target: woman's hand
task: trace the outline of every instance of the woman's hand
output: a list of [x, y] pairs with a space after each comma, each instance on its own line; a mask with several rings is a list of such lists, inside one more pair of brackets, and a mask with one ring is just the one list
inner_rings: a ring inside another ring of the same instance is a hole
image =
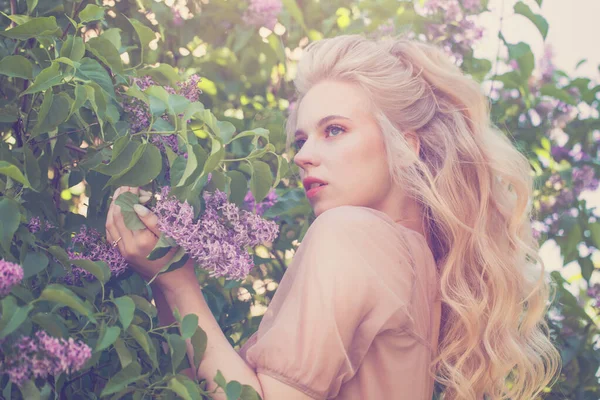
[[[115, 191], [108, 213], [106, 223], [106, 236], [110, 244], [115, 243], [121, 253], [135, 271], [148, 281], [162, 269], [175, 254], [176, 249], [172, 249], [166, 256], [156, 260], [150, 260], [146, 258], [156, 245], [160, 232], [157, 227], [158, 217], [143, 205], [135, 205], [134, 209], [146, 227], [145, 229], [132, 231], [125, 224], [120, 207], [116, 205], [115, 201], [119, 195], [127, 191], [140, 195], [140, 202], [145, 203], [150, 199], [150, 194], [137, 188], [122, 186]], [[185, 281], [192, 280], [197, 282], [191, 259], [180, 269], [161, 275], [154, 280], [159, 286], [168, 289], [172, 287], [176, 288]]]

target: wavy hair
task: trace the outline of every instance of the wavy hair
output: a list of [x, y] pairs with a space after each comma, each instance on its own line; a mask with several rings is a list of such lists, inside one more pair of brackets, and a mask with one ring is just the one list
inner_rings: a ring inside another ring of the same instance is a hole
[[[491, 121], [489, 103], [479, 83], [463, 73], [439, 47], [400, 35], [383, 39], [368, 39], [362, 35], [354, 34], [318, 40], [307, 45], [298, 64], [295, 81], [297, 106], [291, 110], [285, 126], [287, 135], [286, 150], [290, 150], [297, 121], [298, 106], [312, 86], [325, 79], [352, 82], [362, 88], [370, 100], [371, 110], [383, 134], [391, 177], [416, 201], [423, 212], [427, 240], [436, 260], [443, 308], [437, 353], [429, 366], [429, 375], [444, 387], [442, 399], [503, 399], [530, 400], [540, 393], [562, 367], [560, 354], [551, 341], [545, 315], [556, 292], [538, 253], [539, 244], [533, 235], [531, 223], [532, 217], [533, 178], [528, 160]], [[418, 157], [410, 148], [404, 135], [412, 131], [421, 139]]]

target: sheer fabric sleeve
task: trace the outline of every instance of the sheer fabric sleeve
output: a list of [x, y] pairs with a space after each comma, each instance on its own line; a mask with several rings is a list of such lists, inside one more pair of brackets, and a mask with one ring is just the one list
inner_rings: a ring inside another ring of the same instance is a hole
[[369, 347], [377, 335], [385, 329], [404, 329], [410, 321], [409, 308], [415, 277], [411, 255], [402, 230], [395, 224], [361, 206], [341, 206], [326, 211], [317, 217], [306, 233], [271, 302], [258, 328], [255, 342], [245, 353], [247, 363], [259, 373], [268, 375], [296, 388], [315, 399], [328, 399], [337, 396], [341, 386], [355, 375]]

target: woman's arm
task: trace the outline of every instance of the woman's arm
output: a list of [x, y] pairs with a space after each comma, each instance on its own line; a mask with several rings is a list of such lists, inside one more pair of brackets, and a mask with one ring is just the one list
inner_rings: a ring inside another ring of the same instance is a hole
[[[211, 391], [219, 386], [213, 381], [219, 369], [227, 381], [235, 380], [244, 385], [251, 385], [264, 400], [261, 384], [255, 372], [241, 357], [236, 350], [232, 347], [212, 313], [205, 300], [195, 275], [191, 276], [186, 270], [176, 270], [164, 275], [159, 286], [166, 304], [172, 309], [176, 307], [182, 316], [193, 313], [198, 316], [198, 324], [207, 334], [207, 347], [197, 373], [198, 378], [207, 380], [207, 390]], [[193, 345], [186, 339], [188, 359], [193, 366]], [[226, 400], [227, 396], [220, 388], [212, 398], [216, 400]]]

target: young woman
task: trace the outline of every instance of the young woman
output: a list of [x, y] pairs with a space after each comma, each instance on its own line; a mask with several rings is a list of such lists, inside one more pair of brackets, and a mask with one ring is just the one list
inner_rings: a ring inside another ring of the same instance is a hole
[[[252, 385], [264, 399], [432, 399], [435, 379], [445, 387], [444, 399], [534, 399], [560, 369], [560, 356], [549, 338], [544, 317], [551, 289], [530, 227], [532, 184], [529, 162], [491, 122], [487, 101], [478, 83], [463, 74], [438, 47], [400, 37], [375, 41], [359, 35], [345, 35], [310, 43], [299, 63], [295, 83], [299, 97], [287, 123], [288, 147], [294, 143], [298, 151], [294, 158], [317, 217], [305, 235], [256, 332], [237, 353], [228, 342], [205, 303], [191, 264], [156, 279], [157, 305], [165, 311], [177, 307], [182, 315], [195, 312], [208, 336], [208, 348], [197, 375], [211, 382], [219, 368], [227, 379]], [[151, 276], [161, 268], [161, 261], [150, 262], [145, 258], [156, 241], [156, 217], [141, 205], [135, 208], [150, 230], [133, 233], [126, 229], [117, 206], [112, 205], [107, 219], [107, 235], [141, 274]]]

